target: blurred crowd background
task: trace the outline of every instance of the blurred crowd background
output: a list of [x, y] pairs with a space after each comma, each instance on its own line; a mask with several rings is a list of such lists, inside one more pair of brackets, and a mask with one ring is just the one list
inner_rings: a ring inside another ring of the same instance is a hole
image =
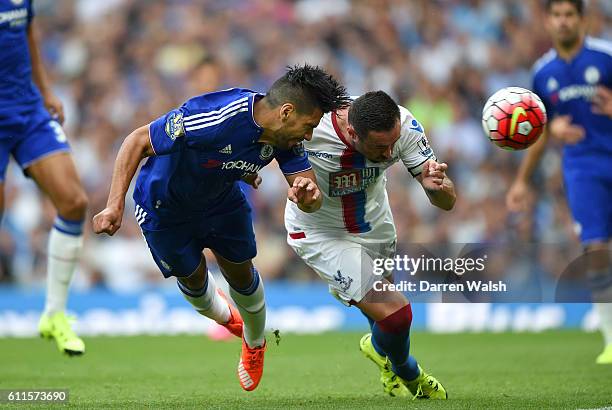
[[[135, 128], [151, 121], [195, 94], [237, 86], [264, 92], [288, 65], [306, 62], [324, 67], [344, 82], [352, 95], [382, 88], [414, 113], [423, 124], [438, 158], [449, 164], [449, 174], [455, 182], [459, 200], [453, 212], [442, 212], [431, 206], [421, 188], [400, 164], [390, 168], [388, 190], [398, 231], [398, 245], [416, 243], [468, 243], [511, 244], [535, 241], [575, 244], [576, 239], [563, 195], [559, 150], [552, 146], [543, 160], [535, 182], [531, 211], [521, 214], [509, 214], [503, 201], [522, 155], [497, 148], [486, 140], [479, 121], [483, 102], [497, 89], [512, 85], [530, 88], [530, 70], [534, 62], [551, 46], [543, 24], [545, 15], [542, 2], [535, 0], [183, 0], [35, 0], [36, 19], [42, 30], [42, 51], [51, 80], [66, 109], [66, 127], [80, 174], [90, 198], [90, 213], [87, 224], [85, 254], [76, 279], [75, 287], [104, 287], [119, 291], [154, 284], [166, 285], [151, 258], [132, 214], [131, 192], [122, 228], [113, 238], [92, 235], [90, 217], [105, 206], [114, 159], [124, 137]], [[47, 235], [54, 216], [53, 208], [13, 163], [6, 180], [6, 207], [0, 235], [0, 281], [30, 285], [44, 283]], [[263, 184], [257, 192], [246, 187], [255, 214], [258, 254], [255, 263], [265, 279], [314, 280], [316, 276], [286, 246], [283, 214], [287, 191], [281, 173], [272, 166], [262, 170]], [[612, 2], [588, 1], [589, 32], [596, 37], [612, 38]], [[538, 262], [546, 270], [561, 270], [553, 251]]]

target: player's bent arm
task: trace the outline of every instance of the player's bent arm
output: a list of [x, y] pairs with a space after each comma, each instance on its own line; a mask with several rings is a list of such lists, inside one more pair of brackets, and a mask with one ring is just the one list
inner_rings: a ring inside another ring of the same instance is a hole
[[35, 21], [32, 21], [29, 26], [27, 31], [28, 45], [30, 52], [32, 71], [32, 78], [43, 96], [50, 92], [50, 84], [43, 65], [38, 44], [38, 30]]
[[38, 29], [35, 20], [32, 20], [28, 26], [27, 35], [32, 71], [32, 79], [38, 88], [43, 98], [45, 107], [54, 118], [62, 125], [64, 118], [63, 105], [57, 96], [52, 92], [51, 85], [44, 67], [40, 51], [38, 37], [39, 39]]
[[304, 212], [309, 213], [317, 211], [322, 206], [322, 197], [316, 181], [316, 177], [313, 170], [309, 169], [295, 174], [285, 175], [285, 177], [289, 185], [288, 194], [288, 199], [297, 204], [298, 208]]
[[[448, 211], [452, 210], [456, 201], [456, 195], [453, 182], [448, 176], [444, 176], [440, 185], [439, 189], [433, 189], [426, 188], [423, 184], [423, 187], [429, 199], [431, 204], [435, 206], [444, 210]], [[415, 178], [422, 183], [422, 173]]]
[[547, 128], [533, 146], [528, 149], [526, 154], [520, 165], [517, 175], [516, 180], [527, 184], [531, 178], [545, 150], [547, 142], [549, 131]]
[[119, 229], [125, 206], [125, 196], [136, 171], [142, 159], [154, 155], [155, 153], [151, 144], [149, 134], [149, 125], [145, 125], [135, 130], [129, 135], [125, 139], [118, 152], [114, 167], [109, 195], [106, 208], [94, 217], [93, 225], [95, 233], [107, 233], [112, 235]]

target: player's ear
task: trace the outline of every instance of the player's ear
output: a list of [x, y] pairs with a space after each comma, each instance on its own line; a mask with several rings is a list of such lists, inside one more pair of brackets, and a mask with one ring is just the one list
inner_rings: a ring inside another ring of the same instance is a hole
[[295, 106], [291, 103], [285, 103], [281, 105], [280, 110], [279, 112], [281, 121], [286, 121], [293, 112], [295, 112]]
[[351, 124], [348, 124], [347, 127], [347, 132], [350, 138], [354, 141], [358, 140], [358, 136], [355, 130]]

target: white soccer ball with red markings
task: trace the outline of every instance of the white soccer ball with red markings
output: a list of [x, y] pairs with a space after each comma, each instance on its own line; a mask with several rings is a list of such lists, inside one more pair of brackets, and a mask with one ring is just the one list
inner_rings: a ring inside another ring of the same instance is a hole
[[507, 87], [496, 92], [488, 99], [483, 109], [482, 123], [484, 130], [490, 141], [503, 149], [512, 150], [522, 150], [535, 143], [542, 134], [547, 121], [546, 111], [544, 105], [539, 97], [531, 91], [520, 87]]

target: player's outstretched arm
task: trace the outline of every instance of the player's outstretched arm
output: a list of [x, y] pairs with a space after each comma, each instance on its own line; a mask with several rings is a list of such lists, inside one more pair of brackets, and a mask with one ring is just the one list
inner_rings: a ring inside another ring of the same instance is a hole
[[536, 143], [528, 149], [526, 154], [521, 163], [517, 175], [506, 196], [506, 205], [509, 210], [513, 212], [526, 211], [529, 194], [530, 196], [529, 182], [536, 167], [545, 150], [548, 138], [546, 130], [540, 137]]
[[125, 205], [125, 196], [138, 166], [142, 159], [151, 156], [155, 154], [150, 142], [149, 133], [149, 124], [135, 130], [125, 139], [120, 148], [116, 159], [112, 178], [110, 191], [106, 207], [103, 211], [94, 216], [93, 221], [93, 228], [95, 233], [105, 233], [112, 235], [120, 228]]
[[64, 122], [64, 116], [63, 105], [57, 96], [52, 92], [52, 88], [43, 64], [40, 52], [38, 37], [39, 39], [38, 30], [34, 19], [29, 25], [27, 33], [28, 39], [28, 45], [30, 52], [32, 71], [32, 79], [37, 86], [42, 96], [45, 107], [54, 118], [61, 124]]
[[438, 163], [431, 158], [424, 163], [422, 172], [416, 177], [423, 187], [432, 204], [444, 210], [451, 210], [454, 206], [456, 199], [454, 185], [445, 173], [448, 167], [447, 163]]
[[612, 89], [608, 88], [604, 86], [598, 86], [597, 91], [593, 99], [593, 110], [594, 112], [602, 115], [606, 115], [612, 119]]
[[322, 206], [322, 196], [316, 182], [316, 177], [313, 170], [309, 170], [285, 176], [289, 185], [288, 192], [288, 199], [298, 205], [298, 208], [304, 212], [309, 213], [317, 211]]

